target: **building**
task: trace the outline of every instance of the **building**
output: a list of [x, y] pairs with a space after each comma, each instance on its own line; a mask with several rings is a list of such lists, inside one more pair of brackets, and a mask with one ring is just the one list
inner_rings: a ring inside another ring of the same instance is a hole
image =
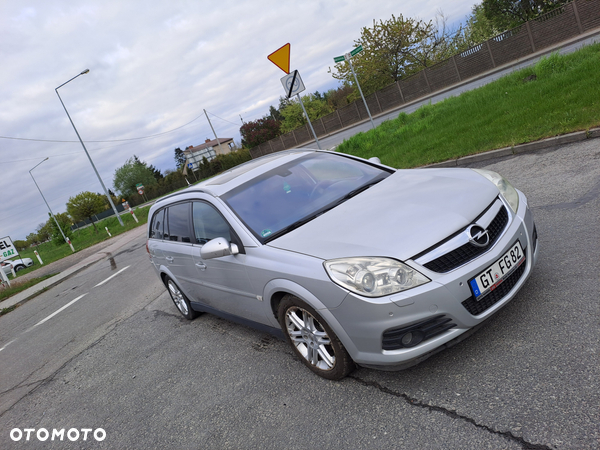
[[186, 168], [190, 168], [197, 171], [200, 165], [205, 157], [209, 162], [219, 154], [226, 154], [232, 151], [236, 147], [232, 138], [219, 138], [212, 140], [207, 138], [204, 143], [197, 146], [189, 146], [184, 151], [186, 158]]

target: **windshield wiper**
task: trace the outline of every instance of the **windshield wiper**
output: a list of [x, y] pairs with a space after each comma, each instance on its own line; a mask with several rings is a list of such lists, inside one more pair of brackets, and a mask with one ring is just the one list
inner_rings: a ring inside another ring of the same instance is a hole
[[319, 212], [295, 222], [280, 230], [270, 235], [265, 239], [264, 244], [283, 235], [313, 220], [324, 213], [326, 211], [319, 211]]

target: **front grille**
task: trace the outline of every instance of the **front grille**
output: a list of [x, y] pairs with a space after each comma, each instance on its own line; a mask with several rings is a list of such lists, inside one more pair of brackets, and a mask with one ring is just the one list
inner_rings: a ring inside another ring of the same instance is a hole
[[526, 260], [524, 259], [520, 266], [506, 279], [492, 291], [478, 301], [472, 296], [461, 303], [467, 309], [469, 313], [475, 316], [484, 312], [506, 296], [514, 286], [515, 286], [522, 276], [525, 270], [526, 264]]
[[459, 267], [489, 250], [502, 233], [508, 222], [509, 218], [506, 208], [503, 206], [487, 228], [490, 240], [488, 246], [484, 247], [478, 247], [469, 243], [463, 245], [423, 265], [430, 270], [440, 273], [445, 273]]
[[[446, 331], [456, 326], [456, 324], [451, 322], [451, 319], [443, 315], [439, 315], [427, 320], [405, 327], [386, 330], [383, 334], [382, 343], [383, 350], [394, 350], [413, 347]], [[413, 337], [408, 344], [402, 344], [402, 338], [409, 333], [412, 333]]]

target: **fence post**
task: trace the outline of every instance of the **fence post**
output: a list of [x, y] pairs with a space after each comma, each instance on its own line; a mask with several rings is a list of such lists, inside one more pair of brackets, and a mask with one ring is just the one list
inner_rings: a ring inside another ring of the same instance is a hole
[[492, 53], [491, 48], [489, 44], [489, 39], [488, 41], [487, 39], [486, 44], [492, 63], [494, 68], [496, 67], [496, 64]]
[[455, 60], [455, 55], [452, 55], [452, 60], [458, 77], [459, 81], [462, 81], [462, 78], [458, 69], [457, 64]]
[[[400, 81], [399, 79], [396, 83], [400, 94], [401, 95], [402, 103], [406, 103], [402, 90], [400, 86]], [[460, 78], [460, 75], [459, 76]]]
[[325, 136], [329, 134], [328, 133], [323, 121], [322, 117], [320, 118], [319, 119], [321, 123], [321, 125], [324, 131], [324, 134], [321, 136]]
[[573, 11], [576, 19], [580, 34], [583, 34], [583, 29], [580, 18], [578, 10], [576, 5], [576, 1], [574, 1], [570, 4], [572, 4]]
[[380, 101], [379, 101], [377, 92], [379, 91], [375, 91], [375, 98], [379, 109], [379, 113], [383, 112], [382, 108], [381, 107]]
[[536, 49], [535, 50], [535, 45], [533, 39], [529, 22], [528, 20], [526, 23], [525, 21], [526, 28], [530, 41], [532, 49], [532, 53], [535, 53]]
[[362, 118], [360, 114], [360, 112], [358, 108], [357, 101], [354, 101], [356, 111], [358, 115], [360, 121], [361, 119], [362, 121]]
[[422, 70], [423, 74], [424, 75], [427, 86], [430, 93], [432, 92], [431, 89], [426, 72], [427, 68], [426, 66], [426, 68]]
[[343, 128], [343, 124], [341, 120], [341, 117], [339, 113], [339, 109], [336, 109], [337, 116], [340, 124], [340, 129]]

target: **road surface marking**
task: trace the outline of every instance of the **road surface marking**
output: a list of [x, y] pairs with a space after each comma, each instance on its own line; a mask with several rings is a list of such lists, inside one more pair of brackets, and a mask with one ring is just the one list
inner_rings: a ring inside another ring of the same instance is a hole
[[13, 340], [8, 342], [8, 343], [3, 346], [5, 347], [0, 348], [0, 351], [4, 350], [7, 346], [14, 342], [17, 339], [13, 339]]
[[102, 285], [110, 280], [122, 272], [130, 267], [131, 266], [127, 266], [125, 267], [116, 273], [109, 277], [103, 281], [94, 286], [95, 287], [101, 286]]
[[47, 321], [59, 313], [79, 300], [84, 297], [87, 293], [78, 297], [65, 305], [44, 319], [42, 320], [32, 327], [32, 329], [43, 323]]

